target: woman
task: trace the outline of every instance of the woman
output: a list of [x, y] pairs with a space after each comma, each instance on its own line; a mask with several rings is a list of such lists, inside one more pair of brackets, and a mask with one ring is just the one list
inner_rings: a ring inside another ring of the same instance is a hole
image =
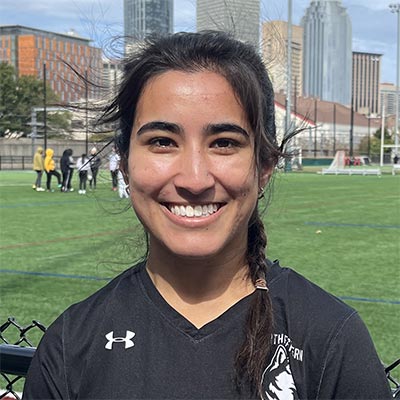
[[53, 159], [54, 154], [54, 150], [50, 148], [49, 148], [45, 150], [44, 168], [47, 176], [46, 185], [47, 192], [54, 192], [54, 191], [51, 187], [51, 177], [54, 176], [56, 177], [58, 183], [58, 187], [61, 188], [61, 175], [56, 169], [54, 158]]
[[72, 184], [72, 179], [74, 167], [74, 161], [72, 156], [73, 154], [73, 150], [71, 149], [65, 149], [60, 160], [60, 168], [62, 172], [62, 191], [65, 192], [73, 191]]
[[281, 153], [275, 139], [273, 90], [262, 62], [253, 48], [222, 33], [205, 32], [178, 34], [151, 41], [127, 62], [125, 78], [116, 99], [105, 112], [105, 122], [119, 121], [121, 132], [116, 141], [121, 159], [120, 168], [124, 175], [134, 209], [148, 236], [148, 254], [142, 263], [126, 271], [88, 299], [70, 308], [48, 330], [32, 363], [25, 388], [25, 398], [230, 399], [390, 398], [388, 383], [366, 328], [354, 310], [291, 270], [265, 260], [266, 237], [257, 206]]
[[41, 187], [41, 181], [44, 168], [43, 149], [40, 145], [37, 149], [36, 153], [34, 154], [33, 165], [33, 169], [36, 173], [36, 180], [32, 187], [34, 190], [39, 191], [45, 191], [45, 189]]
[[89, 177], [89, 181], [90, 189], [96, 189], [97, 183], [97, 178], [98, 172], [102, 162], [101, 159], [97, 153], [97, 150], [94, 146], [91, 150], [90, 155], [90, 166], [91, 174]]
[[86, 194], [86, 190], [88, 175], [89, 170], [90, 172], [90, 161], [86, 154], [82, 154], [80, 158], [78, 158], [76, 165], [79, 175], [79, 189], [78, 194]]

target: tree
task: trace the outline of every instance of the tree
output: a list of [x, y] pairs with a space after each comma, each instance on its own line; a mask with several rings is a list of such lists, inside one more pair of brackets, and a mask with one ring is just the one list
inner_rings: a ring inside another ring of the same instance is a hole
[[[32, 127], [29, 124], [31, 117], [31, 111], [32, 107], [43, 107], [44, 93], [43, 81], [42, 81], [31, 75], [24, 75], [18, 78], [15, 70], [11, 65], [4, 63], [0, 63], [0, 136], [2, 136], [6, 130], [22, 132], [26, 135], [31, 132]], [[57, 115], [48, 114], [47, 119], [48, 125], [56, 130], [66, 130], [70, 124], [70, 117], [69, 113], [60, 113]], [[53, 90], [47, 84], [46, 89], [46, 103], [49, 105], [59, 103], [59, 99]], [[38, 113], [38, 122], [43, 121], [43, 112]]]
[[15, 72], [13, 67], [5, 63], [0, 63], [0, 134], [4, 134], [4, 132], [7, 128], [11, 130], [15, 130], [15, 128], [19, 125], [15, 125], [15, 119], [12, 111], [13, 107], [17, 100], [16, 85], [16, 81]]
[[[381, 128], [375, 131], [375, 132], [370, 139], [370, 154], [380, 154], [381, 148]], [[359, 150], [360, 154], [368, 154], [368, 136], [364, 136], [360, 143]], [[385, 127], [384, 134], [384, 145], [394, 144], [394, 139], [391, 134], [389, 130]], [[384, 148], [384, 153], [390, 153], [392, 149], [388, 148]]]

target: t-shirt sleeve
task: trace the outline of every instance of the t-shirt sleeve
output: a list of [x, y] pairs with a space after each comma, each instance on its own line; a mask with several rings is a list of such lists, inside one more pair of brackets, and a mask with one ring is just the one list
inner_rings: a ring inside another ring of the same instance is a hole
[[65, 366], [63, 353], [63, 324], [61, 315], [49, 328], [43, 337], [36, 351], [28, 371], [23, 392], [23, 400], [54, 399], [69, 399], [65, 377]]
[[323, 367], [317, 399], [391, 399], [391, 394], [389, 384], [384, 371], [384, 367], [377, 354], [371, 338], [365, 325], [357, 313], [355, 312], [345, 320], [335, 336], [331, 340]]

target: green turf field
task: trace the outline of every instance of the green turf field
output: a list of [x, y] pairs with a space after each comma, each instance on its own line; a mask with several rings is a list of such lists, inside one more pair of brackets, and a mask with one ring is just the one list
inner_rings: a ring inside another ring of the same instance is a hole
[[[380, 356], [386, 364], [400, 357], [400, 176], [323, 176], [313, 173], [289, 173], [276, 176], [270, 205], [264, 215], [269, 240], [268, 255], [271, 259], [279, 258], [282, 265], [290, 266], [357, 309], [368, 326]], [[28, 325], [34, 318], [47, 326], [69, 305], [84, 298], [105, 284], [107, 279], [112, 277], [130, 265], [144, 253], [142, 230], [126, 200], [120, 200], [111, 187], [108, 171], [102, 172], [97, 191], [86, 194], [35, 192], [30, 188], [35, 176], [33, 172], [10, 172], [0, 171], [0, 183], [1, 263], [0, 268], [1, 290], [0, 324], [13, 315], [21, 325]]]

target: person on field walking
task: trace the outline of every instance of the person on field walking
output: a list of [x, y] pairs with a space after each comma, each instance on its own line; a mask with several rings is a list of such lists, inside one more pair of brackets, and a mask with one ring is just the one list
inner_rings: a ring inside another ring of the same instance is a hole
[[54, 191], [51, 187], [51, 179], [53, 175], [57, 178], [58, 186], [60, 189], [62, 185], [61, 182], [61, 177], [60, 173], [56, 170], [55, 162], [53, 158], [54, 153], [54, 149], [49, 148], [45, 150], [46, 157], [45, 155], [44, 166], [47, 175], [46, 186], [47, 192]]
[[69, 148], [69, 149], [64, 150], [63, 154], [60, 160], [60, 166], [62, 173], [62, 191], [64, 192], [73, 191], [72, 184], [72, 179], [74, 167], [74, 161], [72, 156], [73, 154], [73, 150]]
[[34, 190], [39, 191], [45, 191], [45, 190], [41, 185], [42, 177], [44, 169], [43, 148], [39, 146], [36, 151], [34, 155], [33, 164], [33, 169], [36, 173], [36, 180], [32, 187]]
[[112, 186], [112, 190], [117, 192], [118, 188], [118, 175], [120, 158], [119, 154], [117, 152], [115, 147], [113, 147], [110, 155], [109, 156], [109, 169], [111, 174]]
[[89, 159], [86, 154], [82, 154], [82, 156], [78, 158], [76, 165], [77, 171], [78, 169], [79, 179], [79, 189], [78, 193], [81, 194], [86, 194], [86, 188], [88, 176], [88, 174], [90, 170], [90, 163]]
[[102, 162], [100, 157], [97, 152], [97, 150], [95, 147], [91, 149], [90, 156], [90, 167], [91, 173], [89, 179], [90, 190], [91, 189], [96, 189], [97, 183], [97, 178], [99, 170], [100, 167]]

